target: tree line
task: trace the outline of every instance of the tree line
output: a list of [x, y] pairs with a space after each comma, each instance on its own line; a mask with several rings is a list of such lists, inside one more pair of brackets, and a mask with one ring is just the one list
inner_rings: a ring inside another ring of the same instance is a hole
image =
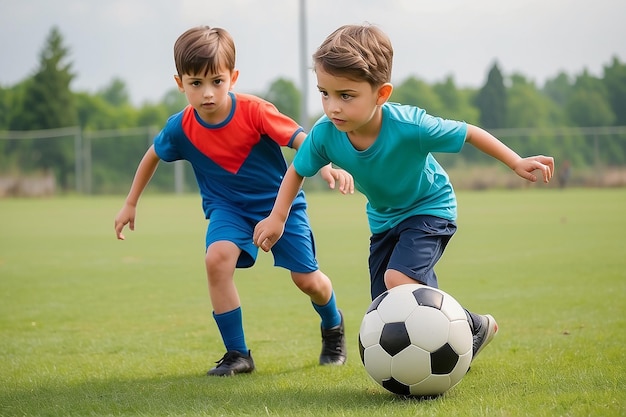
[[[540, 86], [520, 73], [503, 74], [495, 61], [489, 70], [485, 84], [478, 88], [463, 88], [456, 85], [452, 77], [430, 84], [413, 75], [396, 84], [391, 101], [419, 106], [436, 116], [466, 121], [492, 131], [521, 154], [549, 154], [578, 166], [592, 164], [600, 158], [608, 166], [626, 166], [626, 135], [622, 133], [603, 137], [599, 150], [597, 137], [590, 141], [588, 130], [595, 127], [626, 126], [626, 64], [614, 57], [604, 66], [602, 76], [594, 76], [586, 70], [574, 75], [561, 72]], [[176, 113], [187, 104], [185, 97], [175, 88], [169, 91], [156, 103], [147, 102], [139, 106], [132, 105], [125, 83], [117, 77], [96, 93], [72, 90], [71, 83], [77, 74], [73, 70], [69, 50], [58, 27], [52, 27], [39, 54], [38, 67], [32, 74], [13, 86], [0, 86], [0, 131], [30, 131], [78, 126], [82, 132], [152, 127], [155, 134], [170, 115]], [[76, 148], [72, 137], [65, 140], [0, 140], [0, 175], [22, 175], [39, 171], [52, 172], [62, 189], [69, 189], [75, 181]], [[145, 135], [140, 135], [132, 141], [101, 141], [97, 143], [98, 166], [96, 176], [102, 186], [98, 189], [114, 192], [120, 189], [113, 183], [121, 181], [120, 170], [128, 177], [134, 170], [149, 142]], [[300, 107], [301, 93], [291, 80], [278, 78], [263, 92], [250, 92], [270, 100], [282, 112], [301, 122]], [[481, 154], [465, 149], [459, 159], [465, 162], [480, 161]], [[169, 187], [170, 179], [156, 180], [157, 186]], [[129, 179], [123, 179], [123, 189], [127, 188]], [[308, 125], [321, 116], [313, 115]], [[565, 129], [563, 133], [555, 134], [555, 129]], [[453, 158], [449, 158], [450, 165], [456, 163]]]

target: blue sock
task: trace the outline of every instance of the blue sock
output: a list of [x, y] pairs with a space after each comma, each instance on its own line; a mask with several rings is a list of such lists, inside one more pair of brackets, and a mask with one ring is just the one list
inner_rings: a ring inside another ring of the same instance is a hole
[[320, 316], [322, 321], [320, 326], [324, 329], [329, 329], [338, 325], [341, 323], [341, 316], [337, 308], [336, 304], [334, 290], [331, 295], [330, 299], [326, 305], [322, 306], [316, 304], [312, 302], [313, 307]]
[[248, 349], [245, 341], [245, 337], [243, 327], [241, 306], [235, 309], [221, 314], [216, 314], [213, 311], [213, 316], [216, 322], [227, 351], [235, 350], [245, 355], [248, 355]]

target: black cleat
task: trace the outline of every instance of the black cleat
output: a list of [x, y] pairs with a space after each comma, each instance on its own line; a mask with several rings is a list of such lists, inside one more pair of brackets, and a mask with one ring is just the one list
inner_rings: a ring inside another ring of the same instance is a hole
[[232, 376], [241, 373], [251, 373], [255, 368], [254, 362], [250, 350], [247, 356], [237, 351], [228, 351], [218, 362], [216, 366], [207, 372], [207, 376]]
[[341, 320], [340, 324], [329, 329], [321, 329], [322, 339], [322, 349], [319, 360], [319, 365], [342, 365], [346, 362], [347, 352], [346, 354], [345, 336], [343, 315], [340, 310]]
[[490, 315], [481, 315], [481, 324], [473, 336], [473, 354], [472, 361], [493, 339], [498, 331], [498, 327], [497, 323], [494, 318]]

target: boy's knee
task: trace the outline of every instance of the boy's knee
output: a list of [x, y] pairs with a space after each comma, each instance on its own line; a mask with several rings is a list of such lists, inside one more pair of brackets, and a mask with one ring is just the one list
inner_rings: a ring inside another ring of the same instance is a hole
[[240, 251], [237, 246], [230, 242], [216, 242], [209, 246], [205, 254], [205, 265], [208, 273], [219, 271], [235, 270], [237, 259], [240, 253]]
[[292, 272], [292, 280], [301, 291], [307, 294], [314, 294], [322, 292], [331, 287], [330, 281], [322, 272], [318, 270], [310, 273], [298, 273]]
[[423, 282], [413, 279], [402, 273], [392, 269], [390, 269], [385, 272], [384, 279], [385, 285], [387, 289], [390, 289], [400, 285], [407, 284], [415, 284], [417, 283], [425, 285]]

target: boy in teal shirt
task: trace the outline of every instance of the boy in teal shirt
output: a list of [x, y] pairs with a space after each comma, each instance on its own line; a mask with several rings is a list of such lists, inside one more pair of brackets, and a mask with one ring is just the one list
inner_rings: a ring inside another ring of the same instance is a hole
[[[455, 194], [447, 174], [433, 156], [433, 152], [460, 152], [466, 141], [485, 153], [501, 161], [523, 178], [532, 182], [538, 181], [534, 171], [540, 171], [544, 182], [549, 182], [554, 171], [553, 157], [539, 156], [523, 158], [483, 129], [460, 121], [445, 120], [428, 114], [421, 108], [387, 103], [394, 87], [390, 84], [393, 52], [389, 38], [378, 28], [368, 25], [347, 25], [338, 29], [328, 37], [313, 56], [315, 73], [325, 115], [315, 124], [286, 174], [270, 216], [256, 225], [253, 242], [267, 252], [280, 237], [292, 203], [306, 177], [312, 176], [329, 162], [353, 174], [355, 187], [367, 197], [367, 213], [371, 234], [369, 264], [372, 300], [387, 289], [404, 284], [417, 282], [437, 288], [438, 282], [434, 267], [456, 229], [457, 206]], [[474, 358], [493, 338], [499, 329], [492, 315], [480, 315], [466, 311], [473, 336], [473, 354]], [[348, 184], [340, 184], [340, 191], [347, 193], [353, 192]]]

